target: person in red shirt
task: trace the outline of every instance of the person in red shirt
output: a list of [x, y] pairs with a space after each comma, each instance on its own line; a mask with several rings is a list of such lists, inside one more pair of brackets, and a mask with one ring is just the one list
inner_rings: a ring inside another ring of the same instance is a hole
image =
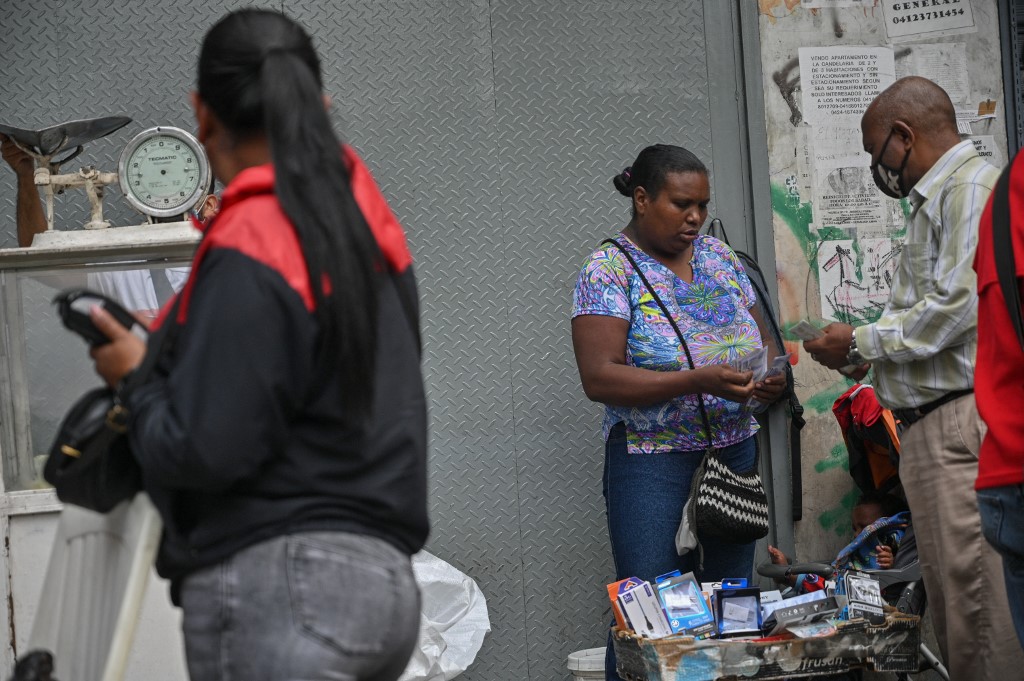
[[1024, 352], [1017, 336], [996, 271], [996, 250], [1005, 247], [994, 240], [993, 223], [1002, 183], [1008, 182], [1009, 215], [1019, 217], [1009, 222], [1018, 291], [1024, 274], [1024, 221], [1018, 218], [1024, 214], [1024, 154], [1018, 154], [1001, 178], [984, 211], [979, 224], [979, 238], [974, 263], [978, 281], [979, 306], [978, 343], [975, 377], [975, 388], [978, 410], [988, 428], [979, 452], [979, 473], [975, 484], [984, 535], [1002, 556], [1007, 595], [1017, 636], [1024, 647], [1024, 445], [1024, 418]]

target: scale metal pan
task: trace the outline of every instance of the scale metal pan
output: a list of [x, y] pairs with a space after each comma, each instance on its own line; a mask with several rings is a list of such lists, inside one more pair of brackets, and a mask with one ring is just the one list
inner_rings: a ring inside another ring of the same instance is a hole
[[106, 136], [128, 124], [133, 119], [124, 116], [102, 117], [67, 122], [38, 130], [31, 130], [0, 124], [0, 133], [12, 138], [25, 147], [42, 156], [51, 157], [65, 149], [74, 149], [96, 139]]

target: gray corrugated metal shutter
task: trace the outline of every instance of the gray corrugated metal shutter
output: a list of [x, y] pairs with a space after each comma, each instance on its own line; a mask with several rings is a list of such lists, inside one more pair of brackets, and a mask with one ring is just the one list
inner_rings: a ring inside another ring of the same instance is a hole
[[[704, 0], [568, 2], [455, 0], [283, 3], [315, 35], [340, 131], [362, 152], [410, 235], [421, 285], [431, 420], [432, 551], [477, 579], [489, 600], [493, 631], [467, 679], [563, 679], [568, 652], [602, 644], [609, 613], [601, 587], [612, 575], [601, 494], [600, 408], [586, 402], [578, 383], [568, 332], [571, 289], [583, 257], [604, 237], [615, 233], [628, 219], [628, 204], [611, 187], [610, 178], [646, 144], [665, 141], [687, 146], [712, 165], [713, 84], [733, 100], [733, 74], [709, 63]], [[6, 8], [0, 42], [5, 97], [0, 102], [0, 122], [40, 127], [76, 117], [127, 114], [137, 121], [122, 133], [91, 145], [82, 160], [113, 169], [120, 146], [141, 128], [162, 123], [192, 128], [186, 93], [193, 87], [196, 52], [203, 29], [235, 2], [140, 3], [129, 12], [116, 3], [48, 1]], [[12, 174], [0, 171], [0, 214], [6, 216], [3, 245], [14, 246]], [[715, 196], [745, 197], [744, 180], [733, 166], [715, 173]], [[117, 225], [137, 222], [113, 190], [107, 196], [108, 213]], [[84, 198], [59, 204], [59, 225], [85, 215]]]

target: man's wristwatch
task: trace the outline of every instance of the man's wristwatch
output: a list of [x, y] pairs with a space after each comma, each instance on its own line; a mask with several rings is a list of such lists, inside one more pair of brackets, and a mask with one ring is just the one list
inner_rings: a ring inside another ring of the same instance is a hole
[[851, 340], [846, 358], [849, 365], [858, 366], [865, 364], [868, 361], [862, 356], [857, 347], [857, 342], [855, 332], [851, 336]]

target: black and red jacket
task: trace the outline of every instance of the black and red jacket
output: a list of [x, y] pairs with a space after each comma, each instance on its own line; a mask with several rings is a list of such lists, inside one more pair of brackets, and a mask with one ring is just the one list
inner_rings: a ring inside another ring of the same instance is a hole
[[296, 531], [336, 530], [376, 536], [411, 554], [422, 547], [428, 534], [426, 503], [426, 409], [420, 362], [415, 285], [404, 235], [368, 172], [354, 153], [344, 150], [354, 195], [381, 248], [388, 272], [381, 276], [373, 411], [368, 423], [357, 430], [342, 417], [339, 380], [322, 380], [315, 358], [318, 330], [307, 269], [295, 231], [276, 198], [272, 165], [247, 168], [224, 191], [221, 213], [212, 221], [196, 254], [175, 320], [157, 320], [162, 324], [179, 323], [172, 346], [151, 380], [124, 397], [133, 417], [130, 426], [132, 448], [142, 467], [145, 487], [166, 525], [156, 566], [160, 574], [175, 581], [193, 570], [217, 563], [249, 544]]

